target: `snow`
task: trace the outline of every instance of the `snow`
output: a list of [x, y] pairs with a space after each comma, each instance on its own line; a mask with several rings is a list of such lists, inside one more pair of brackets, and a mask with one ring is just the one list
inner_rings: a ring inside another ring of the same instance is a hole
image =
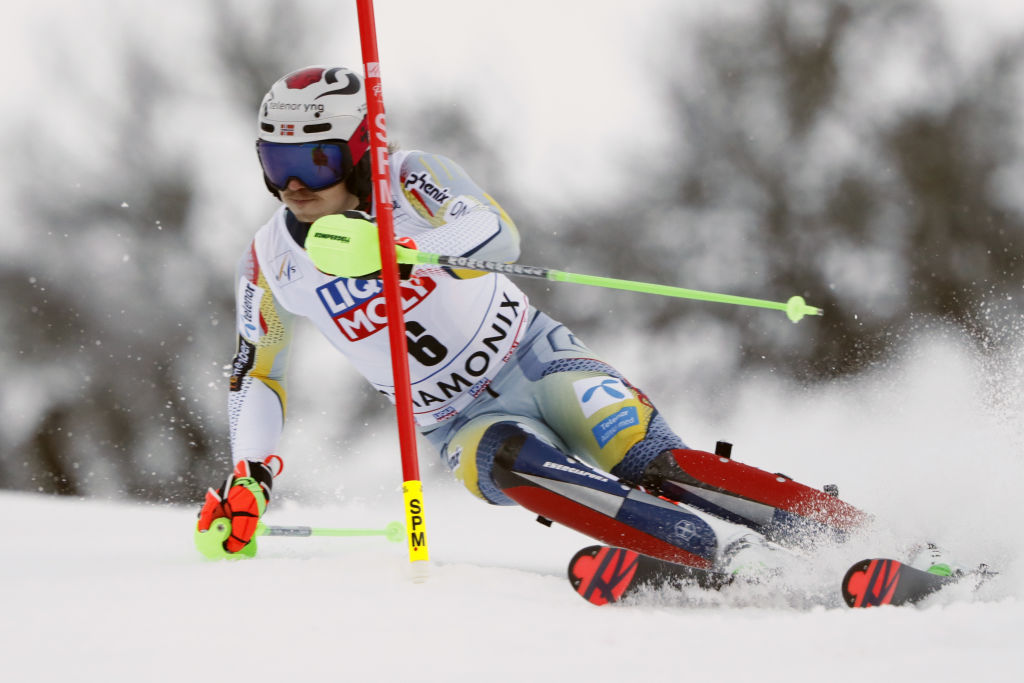
[[[734, 413], [714, 427], [737, 436], [736, 458], [806, 476], [808, 483], [839, 481], [845, 497], [891, 522], [816, 566], [818, 583], [832, 584], [837, 573], [860, 554], [889, 551], [912, 534], [928, 534], [969, 562], [987, 561], [1003, 573], [974, 594], [959, 585], [917, 607], [855, 611], [834, 605], [803, 605], [780, 593], [743, 589], [728, 595], [655, 596], [629, 606], [594, 607], [571, 592], [564, 575], [567, 559], [588, 540], [562, 527], [543, 528], [523, 509], [485, 506], [428, 467], [424, 494], [432, 562], [426, 582], [412, 582], [405, 546], [376, 538], [264, 538], [257, 559], [238, 562], [204, 562], [191, 546], [196, 509], [6, 493], [0, 494], [0, 518], [7, 521], [0, 576], [5, 681], [122, 680], [173, 681], [243, 675], [257, 680], [474, 681], [636, 680], [647, 675], [706, 681], [898, 680], [963, 681], [1022, 681], [1024, 673], [1018, 640], [1024, 629], [1022, 547], [1016, 503], [1021, 481], [1018, 364], [1013, 357], [979, 358], [954, 339], [932, 336], [916, 343], [906, 359], [859, 381], [801, 391], [766, 378], [749, 384]], [[332, 504], [307, 505], [289, 488], [287, 470], [278, 484], [267, 523], [380, 528], [401, 516], [399, 484], [350, 473], [348, 492]]]

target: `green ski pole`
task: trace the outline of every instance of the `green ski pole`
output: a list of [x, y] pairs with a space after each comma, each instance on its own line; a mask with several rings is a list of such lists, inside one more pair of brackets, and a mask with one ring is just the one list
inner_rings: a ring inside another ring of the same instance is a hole
[[[323, 536], [343, 537], [366, 536], [382, 536], [392, 542], [400, 542], [405, 536], [404, 526], [399, 522], [393, 520], [383, 529], [349, 528], [322, 528], [303, 526], [274, 526], [258, 523], [254, 536], [283, 536], [300, 537]], [[236, 554], [228, 553], [222, 545], [231, 533], [231, 520], [225, 517], [214, 519], [207, 531], [194, 530], [194, 542], [197, 549], [204, 556], [210, 559], [241, 559], [255, 556], [255, 543], [251, 544], [251, 551], [243, 550]]]
[[389, 541], [398, 542], [404, 538], [404, 529], [400, 522], [390, 522], [384, 529], [352, 528], [326, 528], [303, 526], [282, 526], [266, 525], [261, 522], [257, 525], [256, 536], [278, 536], [301, 537], [319, 536], [336, 537], [383, 536]]
[[[434, 254], [396, 246], [396, 260], [404, 264], [428, 264], [525, 277], [681, 298], [784, 311], [792, 322], [796, 323], [807, 315], [823, 315], [822, 309], [808, 305], [802, 297], [794, 296], [783, 302], [779, 302], [621, 279], [572, 273], [554, 269]], [[350, 277], [377, 272], [381, 267], [375, 226], [365, 220], [339, 214], [324, 217], [313, 223], [306, 241], [306, 248], [317, 268], [326, 273]]]

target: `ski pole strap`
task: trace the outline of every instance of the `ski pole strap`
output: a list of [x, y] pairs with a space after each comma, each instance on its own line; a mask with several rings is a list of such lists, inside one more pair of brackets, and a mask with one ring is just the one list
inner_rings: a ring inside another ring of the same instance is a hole
[[823, 315], [823, 310], [808, 305], [801, 296], [793, 296], [785, 302], [778, 302], [664, 285], [613, 278], [573, 273], [557, 270], [517, 264], [512, 264], [433, 254], [398, 248], [398, 261], [402, 263], [431, 264], [518, 276], [535, 278], [673, 297], [784, 311], [792, 322], [796, 323], [806, 315]]

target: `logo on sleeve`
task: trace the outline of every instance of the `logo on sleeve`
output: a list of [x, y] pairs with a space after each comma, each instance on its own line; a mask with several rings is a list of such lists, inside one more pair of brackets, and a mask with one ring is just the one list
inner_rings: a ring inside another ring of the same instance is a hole
[[427, 172], [415, 172], [403, 178], [403, 189], [425, 207], [427, 207], [427, 198], [439, 206], [451, 199], [451, 190], [447, 187], [441, 187], [433, 183]]
[[252, 343], [240, 336], [238, 342], [238, 348], [232, 363], [232, 372], [229, 383], [229, 390], [233, 392], [241, 391], [243, 381], [251, 370], [255, 362], [256, 348]]
[[469, 213], [474, 209], [482, 205], [478, 200], [466, 195], [460, 195], [451, 201], [447, 206], [444, 215], [445, 222], [451, 222]]
[[239, 333], [246, 339], [255, 343], [266, 331], [266, 324], [262, 317], [260, 309], [264, 293], [264, 289], [254, 284], [244, 277], [239, 282], [238, 299], [239, 303], [237, 324]]

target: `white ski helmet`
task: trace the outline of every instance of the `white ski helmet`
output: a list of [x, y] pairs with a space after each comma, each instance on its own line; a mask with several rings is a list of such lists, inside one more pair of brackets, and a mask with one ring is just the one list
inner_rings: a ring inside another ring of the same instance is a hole
[[[366, 115], [367, 107], [362, 77], [348, 68], [317, 65], [303, 68], [284, 76], [273, 85], [264, 97], [259, 110], [257, 147], [268, 188], [276, 197], [292, 176], [317, 190], [301, 173], [300, 160], [314, 158], [317, 171], [330, 170], [329, 177], [320, 182], [320, 189], [344, 180], [350, 192], [368, 203], [370, 191], [370, 165]], [[311, 150], [304, 157], [295, 149], [285, 145]], [[329, 154], [331, 164], [326, 163], [325, 151]]]

